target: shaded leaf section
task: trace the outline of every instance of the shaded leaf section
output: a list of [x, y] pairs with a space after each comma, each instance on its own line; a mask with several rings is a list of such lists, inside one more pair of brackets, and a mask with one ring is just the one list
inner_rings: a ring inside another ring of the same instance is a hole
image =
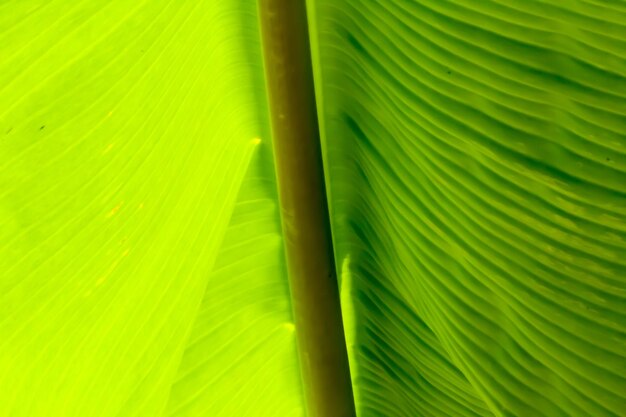
[[361, 416], [620, 416], [626, 409], [626, 48], [626, 10], [615, 2], [596, 2], [423, 0], [415, 1], [309, 0], [318, 100], [338, 262], [345, 263], [343, 297], [353, 304], [348, 320], [357, 405]]

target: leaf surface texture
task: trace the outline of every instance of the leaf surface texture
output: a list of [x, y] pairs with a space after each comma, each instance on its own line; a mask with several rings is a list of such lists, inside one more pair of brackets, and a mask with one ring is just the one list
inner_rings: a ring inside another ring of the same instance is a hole
[[0, 415], [13, 417], [88, 416], [230, 415], [241, 406], [242, 415], [267, 416], [278, 402], [285, 415], [298, 415], [301, 397], [276, 209], [256, 11], [253, 2], [239, 1], [11, 1], [0, 2]]
[[318, 101], [337, 260], [343, 266], [342, 299], [350, 301], [347, 324], [359, 416], [621, 416], [626, 407], [626, 9], [620, 1], [396, 0], [309, 0]]

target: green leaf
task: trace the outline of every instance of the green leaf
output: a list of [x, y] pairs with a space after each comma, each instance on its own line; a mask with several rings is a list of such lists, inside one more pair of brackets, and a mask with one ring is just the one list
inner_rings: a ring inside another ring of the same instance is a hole
[[263, 147], [253, 160], [238, 196], [237, 203], [221, 248], [182, 360], [167, 409], [167, 416], [304, 416], [300, 372], [295, 341], [295, 328], [292, 319], [275, 185], [275, 179], [270, 158], [270, 149]]
[[626, 9], [617, 2], [582, 1], [434, 0], [309, 0], [318, 100], [337, 259], [345, 268], [342, 299], [349, 299], [354, 311], [347, 320], [353, 378], [359, 416], [618, 416], [626, 410], [626, 61]]
[[[620, 416], [626, 405], [626, 7], [610, 0], [378, 0], [307, 0], [327, 186], [354, 389], [359, 416]], [[7, 0], [0, 3], [0, 417], [253, 416], [302, 416], [306, 414], [286, 275], [262, 66], [256, 1], [128, 0]]]
[[[270, 159], [255, 156], [251, 177], [244, 184], [229, 232], [225, 235], [245, 173], [260, 142], [269, 141], [255, 4], [243, 1], [198, 2], [194, 1], [14, 1], [0, 4], [0, 416], [158, 416], [168, 407], [172, 414], [182, 414], [190, 400], [197, 409], [230, 410], [255, 396], [260, 399], [243, 415], [269, 415], [269, 405], [280, 402], [287, 415], [298, 415], [301, 399], [284, 271], [275, 209]], [[280, 373], [267, 388], [259, 382], [275, 372]], [[212, 377], [211, 396], [198, 396]], [[199, 340], [207, 348], [198, 359]]]

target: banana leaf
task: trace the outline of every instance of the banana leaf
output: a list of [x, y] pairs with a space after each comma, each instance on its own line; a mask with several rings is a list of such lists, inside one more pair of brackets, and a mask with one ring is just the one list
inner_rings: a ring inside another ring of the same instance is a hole
[[0, 416], [52, 416], [271, 415], [302, 415], [301, 388], [276, 201], [255, 3], [240, 1], [203, 2], [121, 1], [4, 1], [0, 10]]
[[[307, 0], [307, 6], [326, 185], [357, 416], [574, 416], [626, 416], [626, 6], [618, 0]], [[256, 1], [7, 0], [0, 2], [0, 417], [263, 416], [307, 416], [285, 259]]]
[[350, 309], [346, 323], [358, 416], [625, 416], [626, 410], [626, 9], [621, 1], [412, 0], [316, 0], [309, 3], [319, 110], [337, 262], [344, 265], [343, 297]]

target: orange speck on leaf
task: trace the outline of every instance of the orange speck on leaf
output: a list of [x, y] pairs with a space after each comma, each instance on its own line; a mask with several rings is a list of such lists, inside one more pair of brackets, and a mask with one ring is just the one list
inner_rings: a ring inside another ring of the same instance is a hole
[[123, 203], [124, 202], [122, 202], [112, 209], [106, 216], [106, 218], [109, 218], [115, 215], [120, 209]]

